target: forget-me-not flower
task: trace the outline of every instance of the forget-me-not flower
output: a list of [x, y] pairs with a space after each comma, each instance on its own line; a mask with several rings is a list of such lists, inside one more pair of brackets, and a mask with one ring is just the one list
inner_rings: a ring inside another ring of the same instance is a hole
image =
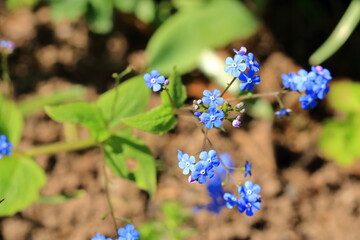
[[259, 84], [260, 82], [260, 76], [256, 75], [257, 76], [254, 76], [255, 72], [256, 71], [250, 70], [249, 69], [248, 74], [247, 74], [243, 72], [240, 74], [239, 78], [242, 83], [240, 83], [240, 88], [243, 92], [244, 90], [251, 91], [254, 89], [255, 84]]
[[234, 57], [234, 59], [230, 57], [227, 57], [225, 62], [228, 66], [225, 67], [225, 72], [230, 73], [231, 73], [233, 77], [239, 77], [240, 73], [246, 70], [246, 64], [244, 61], [244, 56], [236, 54]]
[[205, 96], [202, 98], [202, 102], [205, 104], [209, 104], [211, 108], [212, 107], [216, 107], [217, 105], [221, 105], [224, 101], [225, 100], [221, 97], [219, 97], [221, 93], [220, 90], [216, 89], [215, 89], [211, 92], [208, 90], [204, 90], [203, 95]]
[[150, 88], [155, 92], [161, 91], [163, 86], [165, 82], [165, 77], [161, 75], [160, 74], [157, 70], [153, 70], [149, 73], [144, 74], [145, 85], [149, 88]]
[[210, 107], [207, 112], [202, 113], [200, 117], [200, 121], [204, 123], [206, 128], [210, 129], [214, 127], [221, 127], [222, 125], [222, 120], [224, 117], [224, 113], [222, 110], [218, 110], [214, 107]]
[[205, 161], [211, 164], [216, 167], [219, 166], [220, 162], [219, 158], [217, 156], [217, 152], [213, 149], [209, 151], [202, 151], [199, 156], [199, 158], [203, 161]]
[[189, 155], [185, 153], [183, 154], [179, 149], [178, 152], [178, 158], [179, 162], [178, 165], [182, 170], [183, 168], [183, 174], [186, 175], [191, 171], [191, 172], [195, 170], [195, 164], [194, 166], [195, 161], [195, 157], [193, 156], [189, 156]]
[[128, 224], [124, 227], [126, 228], [120, 228], [118, 231], [119, 238], [116, 240], [136, 240], [140, 238], [140, 234], [138, 230], [135, 230], [135, 227], [133, 225], [129, 224]]
[[208, 177], [210, 180], [214, 175], [214, 169], [212, 165], [212, 164], [202, 161], [198, 161], [195, 166], [195, 170], [192, 172], [191, 177], [192, 179], [196, 179], [200, 184], [202, 184], [206, 183]]
[[3, 156], [4, 155], [11, 155], [11, 150], [10, 150], [13, 146], [8, 140], [6, 136], [7, 135], [0, 135], [0, 160]]

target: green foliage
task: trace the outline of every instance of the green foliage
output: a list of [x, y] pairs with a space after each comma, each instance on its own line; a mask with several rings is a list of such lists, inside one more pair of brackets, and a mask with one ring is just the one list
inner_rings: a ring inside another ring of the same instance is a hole
[[[127, 133], [123, 132], [115, 136], [113, 136], [105, 142], [104, 147], [107, 165], [116, 175], [123, 178], [134, 179], [138, 187], [149, 192], [152, 196], [154, 194], [156, 187], [156, 172], [155, 161], [150, 151], [146, 145], [139, 139], [132, 136]], [[137, 164], [134, 170], [132, 171], [129, 170], [127, 165], [126, 160], [131, 158], [136, 160]]]
[[82, 196], [85, 194], [85, 190], [79, 189], [80, 190], [76, 190], [73, 194], [61, 194], [57, 195], [47, 196], [40, 195], [37, 201], [38, 203], [51, 204], [56, 204], [63, 203], [69, 200], [70, 199], [77, 198]]
[[155, 18], [156, 10], [155, 4], [153, 0], [133, 0], [129, 1], [119, 0], [113, 0], [114, 6], [122, 12], [131, 13], [135, 14], [139, 19], [147, 23], [148, 23], [152, 22]]
[[163, 105], [152, 109], [153, 110], [131, 117], [122, 119], [122, 122], [132, 127], [145, 131], [156, 134], [160, 134], [165, 133], [175, 127], [176, 123], [176, 119], [174, 116], [173, 109], [168, 106]]
[[352, 0], [351, 3], [338, 24], [332, 33], [326, 41], [310, 56], [309, 61], [311, 65], [316, 65], [320, 64], [333, 55], [345, 42], [349, 37], [356, 27], [360, 21], [360, 0]]
[[39, 1], [40, 0], [6, 0], [6, 4], [9, 9], [12, 10], [12, 11], [22, 7], [30, 7], [30, 8], [35, 6]]
[[330, 105], [337, 111], [342, 113], [342, 117], [336, 117], [325, 121], [320, 137], [319, 146], [320, 151], [327, 157], [333, 160], [340, 165], [349, 165], [360, 159], [360, 150], [359, 146], [360, 138], [360, 84], [358, 83], [347, 81], [334, 83], [328, 97]]
[[223, 46], [235, 39], [248, 37], [256, 31], [258, 25], [256, 19], [244, 5], [237, 1], [230, 0], [226, 1], [213, 1], [196, 8], [185, 11], [180, 11], [168, 18], [166, 22], [157, 30], [150, 40], [146, 50], [149, 57], [150, 65], [150, 69], [156, 69], [163, 74], [169, 74], [172, 70], [174, 65], [177, 66], [180, 73], [184, 73], [196, 68], [196, 64], [202, 51], [208, 48], [215, 48]]
[[60, 20], [64, 20], [64, 19], [72, 21], [76, 21], [77, 20], [86, 12], [87, 8], [88, 0], [75, 0], [77, 1], [69, 0], [48, 0], [50, 1], [51, 11], [51, 16], [55, 21]]
[[70, 103], [57, 106], [49, 106], [45, 107], [46, 113], [54, 120], [58, 122], [64, 122], [75, 123], [80, 124], [88, 128], [91, 134], [96, 140], [101, 141], [105, 139], [110, 136], [106, 128], [105, 121], [102, 115], [100, 110], [96, 104], [87, 102], [73, 102], [75, 103]]
[[85, 15], [85, 17], [89, 24], [91, 29], [95, 32], [98, 33], [103, 34], [108, 32], [112, 29], [113, 25], [113, 7], [112, 0], [88, 0], [88, 10]]
[[[174, 102], [175, 107], [180, 109], [183, 105], [187, 97], [186, 92], [185, 86], [182, 84], [181, 77], [177, 72], [175, 68], [174, 69], [169, 79], [170, 83], [171, 84], [167, 86], [168, 91]], [[171, 102], [168, 95], [165, 91], [161, 91], [161, 97], [163, 104], [171, 107]]]
[[48, 105], [54, 105], [66, 102], [67, 101], [80, 98], [84, 96], [85, 90], [84, 86], [79, 85], [75, 85], [68, 88], [63, 89], [52, 92], [48, 94], [42, 95], [38, 95], [29, 99], [27, 99], [23, 101], [18, 104], [19, 110], [25, 115], [26, 115], [41, 109], [45, 106]]
[[175, 240], [181, 240], [189, 238], [190, 236], [194, 234], [194, 230], [190, 228], [181, 227], [188, 219], [190, 215], [187, 211], [184, 211], [184, 207], [180, 204], [176, 202], [169, 201], [162, 204], [161, 209], [162, 217], [153, 221], [149, 221], [145, 223], [140, 226], [141, 239], [146, 240], [150, 240], [155, 239], [160, 240], [164, 239]]
[[32, 159], [26, 158], [5, 157], [0, 160], [0, 199], [5, 199], [0, 205], [0, 216], [10, 216], [26, 207], [38, 199], [38, 192], [45, 183], [45, 175], [43, 169], [38, 166]]
[[263, 99], [257, 99], [249, 102], [253, 102], [254, 103], [250, 104], [249, 109], [247, 112], [249, 115], [256, 119], [273, 119], [274, 117], [274, 112], [272, 107], [270, 103], [267, 101]]
[[23, 119], [23, 117], [21, 113], [17, 107], [12, 101], [6, 100], [0, 95], [0, 134], [5, 134], [8, 138], [11, 143], [16, 144], [20, 141], [24, 124]]
[[100, 96], [96, 103], [100, 109], [109, 127], [115, 127], [121, 123], [121, 119], [126, 117], [130, 117], [143, 112], [146, 108], [150, 95], [150, 91], [144, 84], [144, 80], [141, 76], [137, 76], [133, 78], [128, 80], [121, 84], [116, 88], [110, 90], [106, 92]]

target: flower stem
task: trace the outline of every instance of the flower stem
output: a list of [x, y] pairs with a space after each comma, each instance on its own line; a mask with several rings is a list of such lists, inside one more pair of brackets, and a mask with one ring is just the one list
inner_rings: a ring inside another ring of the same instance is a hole
[[91, 138], [86, 138], [88, 139], [83, 139], [75, 141], [65, 142], [59, 142], [32, 148], [22, 151], [21, 154], [31, 157], [39, 155], [45, 155], [59, 153], [57, 152], [70, 151], [79, 150], [91, 147], [98, 145], [98, 142]]
[[117, 226], [115, 217], [114, 212], [113, 206], [110, 198], [109, 185], [109, 179], [106, 171], [105, 164], [103, 166], [103, 172], [105, 180], [105, 190], [107, 202], [110, 210], [110, 214], [114, 228], [116, 233], [118, 228]]
[[173, 100], [173, 99], [170, 94], [168, 89], [166, 87], [164, 88], [167, 95], [169, 99], [171, 106], [173, 109], [174, 111], [176, 108], [176, 106]]
[[221, 93], [220, 97], [222, 97], [227, 91], [231, 86], [237, 78], [235, 76], [227, 86], [223, 92]]

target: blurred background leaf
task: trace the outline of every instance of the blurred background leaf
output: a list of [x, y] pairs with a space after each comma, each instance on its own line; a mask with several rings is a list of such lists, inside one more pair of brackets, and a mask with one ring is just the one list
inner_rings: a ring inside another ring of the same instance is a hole
[[227, 1], [212, 1], [197, 8], [186, 11], [180, 11], [171, 16], [167, 20], [154, 34], [150, 40], [146, 49], [149, 59], [150, 64], [149, 68], [158, 70], [164, 74], [169, 74], [175, 65], [180, 74], [188, 72], [196, 68], [201, 53], [204, 49], [222, 47], [236, 39], [248, 37], [256, 31], [258, 26], [257, 20], [245, 6], [241, 3], [236, 1], [229, 0]]

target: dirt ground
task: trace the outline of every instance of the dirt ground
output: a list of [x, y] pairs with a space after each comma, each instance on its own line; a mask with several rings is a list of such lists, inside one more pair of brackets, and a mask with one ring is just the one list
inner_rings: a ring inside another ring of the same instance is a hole
[[[195, 229], [195, 234], [189, 239], [266, 240], [360, 240], [360, 163], [345, 169], [341, 168], [321, 155], [316, 147], [322, 120], [334, 114], [324, 100], [315, 110], [308, 112], [300, 109], [296, 94], [284, 97], [284, 104], [294, 110], [292, 116], [284, 119], [257, 120], [247, 116], [243, 119], [243, 127], [235, 129], [225, 124], [226, 132], [210, 131], [209, 136], [219, 152], [229, 153], [236, 164], [241, 167], [248, 159], [253, 165], [252, 181], [262, 186], [262, 209], [252, 217], [224, 208], [219, 215], [203, 211], [193, 214], [185, 225]], [[98, 95], [112, 86], [111, 73], [120, 71], [130, 64], [135, 71], [141, 72], [146, 63], [143, 50], [152, 30], [127, 22], [106, 35], [96, 35], [88, 31], [83, 21], [72, 25], [66, 22], [50, 23], [48, 7], [39, 7], [34, 13], [24, 9], [13, 16], [0, 12], [0, 36], [14, 40], [18, 48], [10, 58], [10, 67], [19, 100], [75, 84], [86, 85], [86, 100], [94, 101]], [[83, 151], [36, 157], [36, 161], [46, 170], [47, 184], [41, 191], [41, 195], [71, 194], [79, 190], [85, 190], [80, 196], [59, 204], [36, 203], [12, 217], [0, 218], [0, 240], [77, 240], [90, 239], [96, 231], [108, 236], [114, 235], [110, 218], [100, 219], [109, 212], [105, 196], [103, 166], [103, 158], [100, 149], [92, 148]], [[203, 136], [192, 117], [179, 115], [177, 127], [169, 133], [161, 136], [140, 132], [136, 132], [150, 148], [159, 165], [157, 192], [151, 200], [147, 194], [137, 189], [134, 183], [115, 177], [109, 170], [111, 199], [114, 205], [115, 216], [132, 219], [137, 226], [155, 216], [159, 207], [166, 200], [179, 201], [189, 213], [194, 207], [209, 202], [205, 187], [198, 184], [189, 184], [178, 168], [176, 155], [178, 149], [191, 153], [198, 152], [201, 148]], [[300, 68], [279, 41], [273, 30], [265, 26], [258, 34], [245, 42], [235, 42], [226, 49], [219, 50], [219, 54], [223, 55], [233, 48], [245, 45], [260, 57], [262, 83], [257, 89], [259, 93], [280, 90], [280, 74]], [[63, 126], [54, 122], [42, 112], [27, 116], [21, 148], [64, 140]], [[194, 98], [201, 96], [202, 90], [210, 85], [198, 72], [184, 77], [189, 97], [188, 104]], [[149, 108], [160, 103], [158, 94], [153, 94]], [[233, 176], [241, 182], [243, 173], [239, 172]], [[124, 16], [119, 16], [118, 22], [123, 21]]]

